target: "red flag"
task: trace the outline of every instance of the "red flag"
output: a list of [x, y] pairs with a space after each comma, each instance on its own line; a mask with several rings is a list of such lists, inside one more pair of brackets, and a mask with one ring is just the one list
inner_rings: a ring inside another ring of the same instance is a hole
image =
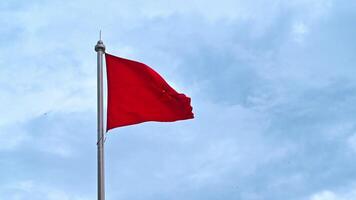
[[107, 130], [108, 130], [118, 127], [140, 123], [148, 121], [152, 121], [169, 122], [194, 118], [191, 105], [190, 104], [191, 100], [183, 94], [178, 93], [156, 72], [148, 66], [142, 63], [114, 56], [106, 53], [105, 55], [107, 68], [108, 98], [107, 121]]

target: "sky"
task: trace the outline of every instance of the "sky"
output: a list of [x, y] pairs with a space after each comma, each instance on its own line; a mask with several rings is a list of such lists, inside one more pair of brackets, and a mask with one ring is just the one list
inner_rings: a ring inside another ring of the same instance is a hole
[[93, 1], [83, 0], [2, 0], [0, 4], [0, 113], [0, 199], [13, 200], [96, 200], [96, 53], [94, 49], [100, 30], [108, 53], [143, 62], [155, 69], [177, 90], [191, 97], [196, 119], [171, 123], [152, 122], [115, 129], [108, 133], [105, 145], [106, 199], [158, 200], [356, 200], [356, 78], [356, 23], [356, 1], [348, 0], [219, 0], [170, 0]]

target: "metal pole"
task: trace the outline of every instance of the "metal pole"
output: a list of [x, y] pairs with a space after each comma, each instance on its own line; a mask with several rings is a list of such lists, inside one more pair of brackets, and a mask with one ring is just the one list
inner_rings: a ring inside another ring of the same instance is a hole
[[97, 52], [97, 119], [98, 127], [97, 125], [98, 131], [97, 153], [98, 165], [98, 200], [105, 200], [104, 168], [104, 137], [103, 114], [103, 55], [105, 52], [105, 46], [102, 41], [101, 38], [97, 43], [95, 47], [95, 51]]

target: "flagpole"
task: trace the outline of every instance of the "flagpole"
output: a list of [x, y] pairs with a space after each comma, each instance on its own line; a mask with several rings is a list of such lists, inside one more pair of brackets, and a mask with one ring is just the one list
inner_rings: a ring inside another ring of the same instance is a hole
[[105, 46], [100, 38], [95, 47], [95, 51], [97, 52], [97, 126], [98, 130], [97, 143], [97, 150], [98, 172], [98, 200], [105, 200], [105, 186], [104, 181], [105, 183], [104, 174], [104, 137], [103, 114], [103, 55], [105, 52]]

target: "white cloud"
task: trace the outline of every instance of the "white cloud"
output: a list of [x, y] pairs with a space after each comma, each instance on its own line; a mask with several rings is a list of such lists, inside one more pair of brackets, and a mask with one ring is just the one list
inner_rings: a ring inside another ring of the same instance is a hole
[[312, 200], [341, 200], [341, 198], [337, 197], [336, 194], [330, 191], [323, 191], [321, 192], [320, 192], [316, 194], [315, 194], [309, 199]]
[[[286, 8], [303, 11], [307, 9], [309, 15], [314, 15], [316, 10], [321, 13], [325, 13], [331, 6], [330, 1], [323, 0], [303, 1], [292, 1], [288, 3], [281, 1], [267, 2], [259, 0], [251, 2], [229, 0], [221, 2], [195, 0], [188, 3], [180, 1], [160, 1], [150, 2], [139, 0], [135, 1], [107, 1], [103, 2], [85, 1], [60, 3], [56, 2], [46, 2], [39, 4], [31, 4], [11, 12], [6, 12], [14, 21], [8, 26], [15, 27], [19, 32], [19, 37], [12, 45], [1, 50], [2, 64], [9, 64], [9, 68], [2, 68], [0, 76], [4, 84], [0, 90], [2, 94], [0, 112], [4, 113], [0, 119], [0, 125], [24, 121], [50, 111], [76, 112], [95, 108], [95, 55], [93, 49], [96, 34], [95, 29], [105, 28], [104, 34], [112, 35], [117, 21], [126, 29], [136, 24], [142, 19], [169, 16], [174, 14], [199, 16], [212, 21], [224, 20], [243, 21], [251, 21], [253, 30], [251, 34], [256, 36], [263, 35], [264, 31], [271, 26], [278, 15]], [[293, 27], [294, 38], [300, 42], [308, 31], [308, 25], [303, 22], [297, 22]], [[120, 45], [117, 49], [123, 49], [124, 52], [135, 52], [131, 46]], [[98, 14], [104, 12], [112, 15], [102, 15], [102, 21], [98, 16], [89, 14], [94, 7]], [[76, 25], [76, 29], [68, 28]], [[73, 20], [81, 18], [80, 22]], [[60, 34], [54, 33], [61, 30]], [[94, 40], [92, 44], [88, 41]]]
[[316, 193], [310, 196], [309, 200], [352, 200], [356, 199], [356, 186], [354, 185], [349, 186], [351, 187], [346, 187], [336, 191], [330, 190], [324, 190]]
[[308, 28], [305, 23], [301, 22], [297, 22], [293, 25], [292, 32], [293, 36], [294, 34], [294, 40], [299, 43], [302, 43], [304, 40], [304, 38], [308, 32], [309, 31]]
[[[35, 144], [35, 151], [25, 152], [31, 155], [38, 151], [55, 155], [64, 162], [77, 152], [87, 156], [80, 145], [74, 145], [67, 141], [82, 140], [89, 141], [89, 136], [80, 129], [89, 123], [68, 124], [48, 122], [40, 117], [47, 115], [81, 113], [86, 111], [95, 112], [96, 98], [96, 72], [94, 46], [99, 28], [103, 28], [105, 40], [109, 49], [114, 49], [120, 55], [138, 57], [148, 54], [156, 56], [166, 65], [172, 80], [184, 81], [186, 77], [178, 78], [174, 72], [189, 69], [189, 73], [195, 73], [198, 64], [204, 69], [211, 67], [201, 80], [193, 77], [192, 96], [197, 119], [181, 126], [175, 124], [166, 129], [147, 125], [118, 130], [114, 137], [110, 169], [112, 174], [110, 185], [113, 198], [122, 195], [128, 199], [151, 198], [157, 199], [155, 195], [190, 195], [192, 200], [196, 194], [225, 195], [226, 199], [239, 199], [237, 193], [248, 199], [262, 199], [263, 195], [275, 195], [279, 200], [284, 192], [292, 193], [299, 189], [304, 196], [303, 184], [310, 191], [315, 187], [304, 178], [310, 176], [316, 179], [325, 174], [314, 173], [325, 159], [316, 156], [324, 144], [319, 137], [329, 123], [325, 118], [335, 123], [340, 122], [329, 113], [319, 112], [339, 100], [323, 96], [321, 100], [331, 99], [327, 107], [321, 102], [311, 104], [318, 96], [304, 96], [311, 88], [319, 91], [332, 90], [319, 81], [325, 69], [312, 67], [321, 65], [308, 62], [324, 60], [331, 55], [319, 48], [313, 51], [322, 53], [307, 60], [306, 49], [299, 48], [291, 41], [304, 42], [311, 36], [316, 39], [322, 34], [314, 29], [332, 7], [332, 1], [324, 0], [272, 1], [154, 1], [109, 1], [99, 2], [83, 1], [51, 1], [30, 4], [14, 12], [2, 12], [3, 18], [14, 20], [9, 25], [15, 27], [16, 39], [0, 50], [1, 71], [0, 76], [1, 89], [0, 106], [0, 150], [18, 150], [26, 142]], [[40, 198], [69, 200], [85, 198], [68, 193], [68, 188], [51, 187], [35, 181], [24, 181], [6, 192], [13, 198], [21, 200], [38, 193]], [[310, 196], [310, 200], [343, 200], [350, 197], [339, 191], [323, 190]], [[332, 131], [329, 142], [347, 130], [337, 126]], [[27, 126], [14, 128], [27, 122], [47, 131], [27, 130]], [[230, 97], [238, 93], [247, 98], [247, 103]], [[25, 164], [38, 167], [43, 173], [53, 169], [31, 163]], [[241, 191], [225, 191], [239, 182]], [[356, 142], [354, 137], [350, 137], [348, 143], [353, 149]], [[31, 119], [44, 120], [43, 124], [34, 124]], [[204, 89], [215, 86], [218, 90], [211, 92]], [[180, 62], [185, 59], [191, 61], [188, 66]], [[245, 93], [241, 93], [245, 84], [249, 84]], [[219, 95], [220, 101], [213, 100], [213, 95]], [[145, 134], [132, 133], [128, 130], [141, 131]], [[331, 171], [330, 180], [338, 176]], [[46, 137], [33, 137], [40, 132]], [[136, 197], [138, 188], [143, 196]], [[311, 129], [314, 124], [324, 127]], [[313, 164], [300, 165], [307, 160]], [[292, 189], [284, 186], [288, 184], [294, 184]], [[347, 109], [334, 106], [341, 112]], [[263, 84], [253, 85], [261, 79]], [[29, 171], [25, 176], [37, 174]], [[67, 118], [78, 123], [77, 118]], [[317, 87], [312, 87], [310, 82], [316, 83]], [[173, 45], [171, 52], [165, 50]], [[190, 85], [189, 80], [181, 85]], [[330, 147], [329, 152], [337, 154]], [[84, 188], [90, 184], [83, 182]], [[183, 48], [176, 50], [180, 44]], [[222, 82], [226, 88], [220, 87]], [[68, 176], [74, 175], [73, 170]], [[141, 49], [145, 45], [150, 47]]]

